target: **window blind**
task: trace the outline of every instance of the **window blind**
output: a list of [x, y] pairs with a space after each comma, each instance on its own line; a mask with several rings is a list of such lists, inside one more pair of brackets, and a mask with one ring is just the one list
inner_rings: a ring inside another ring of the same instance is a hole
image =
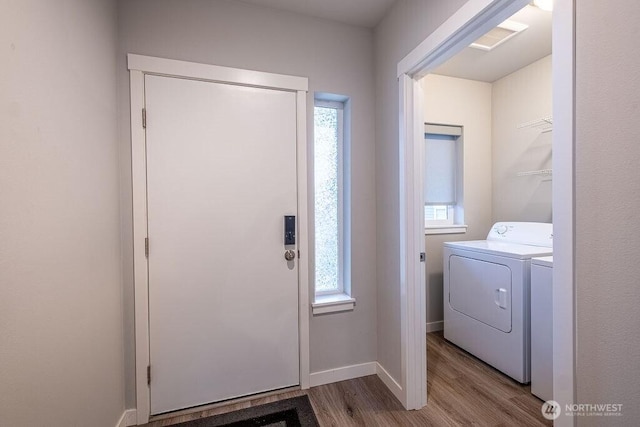
[[457, 160], [457, 139], [461, 134], [462, 128], [455, 126], [427, 125], [425, 128], [425, 181], [424, 185], [425, 193], [425, 205], [455, 205], [457, 201], [456, 194]]

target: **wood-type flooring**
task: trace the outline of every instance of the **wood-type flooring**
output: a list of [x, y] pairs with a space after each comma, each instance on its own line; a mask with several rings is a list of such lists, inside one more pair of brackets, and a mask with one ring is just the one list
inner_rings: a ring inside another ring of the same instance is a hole
[[183, 411], [155, 419], [146, 426], [150, 427], [170, 426], [177, 423], [235, 410], [304, 394], [308, 395], [321, 427], [378, 426], [551, 426], [553, 422], [543, 419], [541, 412], [542, 401], [530, 394], [530, 387], [521, 385], [508, 377], [445, 340], [441, 331], [428, 334], [428, 359], [427, 363], [428, 405], [418, 411], [406, 411], [378, 377], [374, 375], [316, 387], [304, 391], [293, 390], [222, 405], [213, 405], [204, 409]]

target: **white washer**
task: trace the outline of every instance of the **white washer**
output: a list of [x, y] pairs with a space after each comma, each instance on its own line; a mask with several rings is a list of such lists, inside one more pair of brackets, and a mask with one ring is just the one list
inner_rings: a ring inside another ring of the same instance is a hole
[[545, 401], [553, 399], [553, 319], [552, 296], [553, 256], [536, 258], [531, 259], [531, 393]]
[[444, 243], [444, 334], [445, 338], [521, 383], [528, 383], [530, 379], [530, 274], [531, 258], [552, 255], [552, 223], [498, 222], [488, 232], [487, 240]]

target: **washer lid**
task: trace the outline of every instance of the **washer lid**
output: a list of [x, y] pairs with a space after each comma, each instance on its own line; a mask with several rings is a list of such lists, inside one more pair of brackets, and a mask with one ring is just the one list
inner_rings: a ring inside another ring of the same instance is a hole
[[539, 257], [552, 255], [552, 248], [547, 247], [527, 245], [488, 240], [478, 240], [476, 241], [450, 242], [445, 242], [443, 246], [460, 250], [464, 250], [520, 259], [529, 259], [533, 257]]

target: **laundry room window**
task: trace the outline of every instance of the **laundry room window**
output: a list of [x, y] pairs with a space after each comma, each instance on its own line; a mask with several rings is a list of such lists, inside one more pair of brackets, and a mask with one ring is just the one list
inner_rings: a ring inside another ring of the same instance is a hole
[[464, 212], [463, 205], [463, 128], [459, 126], [425, 123], [425, 140], [424, 201], [425, 228], [429, 234], [447, 232], [464, 232], [467, 227], [462, 225]]
[[[349, 256], [349, 179], [348, 148], [349, 110], [348, 98], [332, 95], [320, 97], [316, 94], [314, 110], [314, 141], [313, 158], [314, 180], [314, 218], [315, 292], [314, 313], [353, 309], [353, 300], [350, 295], [349, 270], [350, 261]], [[331, 304], [332, 309], [328, 311], [327, 304]], [[340, 307], [342, 302], [349, 307]]]

